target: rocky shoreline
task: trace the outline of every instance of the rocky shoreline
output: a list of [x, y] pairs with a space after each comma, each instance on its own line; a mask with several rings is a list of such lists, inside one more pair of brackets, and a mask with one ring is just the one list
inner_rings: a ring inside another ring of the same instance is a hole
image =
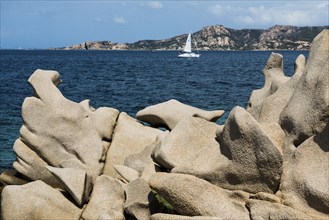
[[[324, 29], [328, 29], [328, 26], [318, 26], [302, 27], [282, 25], [276, 25], [267, 29], [243, 29], [239, 30], [225, 27], [222, 25], [211, 25], [203, 28], [193, 34], [193, 41], [201, 51], [242, 50], [310, 50], [312, 39]], [[166, 39], [158, 40], [142, 40], [132, 43], [117, 43], [109, 41], [87, 41], [82, 43], [60, 48], [51, 48], [58, 50], [155, 50], [162, 50], [181, 51], [184, 47], [187, 36], [187, 33]]]
[[283, 67], [283, 55], [272, 53], [263, 71], [265, 82], [263, 88], [253, 91], [246, 109], [238, 106], [232, 109], [224, 125], [213, 123], [225, 112], [221, 110], [207, 111], [186, 105], [176, 100], [171, 100], [148, 107], [138, 112], [135, 119], [111, 107], [92, 108], [87, 100], [77, 103], [65, 98], [57, 87], [61, 82], [59, 72], [47, 70], [36, 70], [28, 80], [35, 93], [33, 97], [27, 97], [22, 104], [22, 124], [20, 135], [13, 147], [17, 157], [12, 170], [7, 170], [0, 175], [1, 219], [150, 219], [154, 220], [179, 219], [329, 219], [329, 39], [329, 30], [324, 30], [313, 40], [308, 61], [303, 55], [298, 56], [295, 63], [295, 74], [291, 77], [284, 76]]

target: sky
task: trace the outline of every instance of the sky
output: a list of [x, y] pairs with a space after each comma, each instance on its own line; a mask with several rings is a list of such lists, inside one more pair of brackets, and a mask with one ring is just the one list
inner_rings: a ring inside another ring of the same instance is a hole
[[140, 40], [159, 40], [190, 32], [196, 32], [206, 26], [221, 24], [229, 28], [238, 29], [249, 28], [266, 29], [275, 25], [314, 26], [329, 25], [329, 0], [322, 1], [318, 0], [306, 1], [258, 1], [254, 0], [238, 1], [152, 1], [72, 0], [0, 0], [0, 48], [10, 49], [29, 48], [44, 49], [54, 47], [62, 47], [89, 41], [99, 41], [104, 40], [119, 43], [131, 43]]

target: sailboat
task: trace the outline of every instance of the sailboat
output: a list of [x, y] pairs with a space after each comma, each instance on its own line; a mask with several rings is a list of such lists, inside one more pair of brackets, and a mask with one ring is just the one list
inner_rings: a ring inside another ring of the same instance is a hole
[[192, 39], [191, 34], [190, 32], [186, 41], [185, 47], [184, 48], [183, 53], [179, 54], [178, 57], [187, 58], [192, 58], [197, 57], [197, 59], [200, 55], [199, 53], [195, 54], [197, 53], [192, 52], [192, 46], [191, 48], [192, 43]]

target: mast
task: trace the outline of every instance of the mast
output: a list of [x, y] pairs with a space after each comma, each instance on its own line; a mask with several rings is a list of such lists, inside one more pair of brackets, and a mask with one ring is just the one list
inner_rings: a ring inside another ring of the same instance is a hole
[[[195, 40], [194, 43], [197, 50], [198, 55], [199, 53], [199, 51], [197, 46], [197, 42]], [[192, 39], [191, 40], [192, 42]]]

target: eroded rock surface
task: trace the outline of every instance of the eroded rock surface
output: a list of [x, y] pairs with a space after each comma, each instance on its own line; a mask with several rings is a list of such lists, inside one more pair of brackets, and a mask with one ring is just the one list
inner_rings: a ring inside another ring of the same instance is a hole
[[190, 216], [217, 216], [226, 219], [249, 219], [249, 212], [245, 207], [245, 203], [249, 195], [240, 191], [233, 191], [225, 190], [206, 181], [190, 175], [180, 174], [157, 173], [150, 179], [149, 183], [152, 188], [169, 202], [179, 214]]
[[114, 219], [123, 220], [125, 219], [124, 214], [124, 205], [125, 199], [124, 190], [119, 181], [105, 175], [101, 175], [96, 179], [93, 191], [91, 195], [90, 200], [82, 214], [81, 219], [85, 220], [90, 219]]
[[216, 142], [215, 137], [218, 126], [214, 123], [209, 122], [203, 119], [194, 117], [186, 117], [181, 120], [171, 132], [162, 140], [160, 144], [155, 147], [152, 156], [155, 161], [156, 162], [164, 167], [169, 170], [175, 167], [179, 166], [183, 166], [195, 157], [202, 148], [207, 145], [211, 142]]
[[155, 200], [155, 198], [151, 192], [151, 189], [148, 184], [144, 179], [140, 178], [138, 178], [125, 186], [126, 200], [125, 207], [125, 211], [137, 219], [141, 220], [146, 219], [150, 219], [151, 214], [157, 210], [151, 209], [153, 208], [152, 203], [154, 204]]
[[247, 203], [247, 206], [250, 210], [250, 215], [251, 219], [260, 219], [258, 220], [265, 219], [311, 219], [315, 218], [304, 213], [287, 206], [277, 203], [273, 203], [266, 201], [250, 199]]
[[136, 117], [141, 120], [146, 122], [156, 127], [166, 127], [172, 130], [176, 125], [179, 121], [186, 117], [191, 117], [193, 116], [202, 118], [209, 121], [215, 121], [224, 114], [223, 110], [208, 111], [196, 108], [182, 103], [176, 100], [172, 99], [171, 100], [145, 108], [137, 113]]
[[329, 219], [329, 113], [329, 30], [325, 30], [315, 38], [308, 62], [305, 68], [305, 57], [299, 56], [295, 63], [295, 75], [290, 78], [283, 76], [283, 57], [273, 52], [264, 69], [265, 86], [251, 95], [248, 110], [236, 106], [231, 112], [225, 124], [220, 126], [212, 122], [222, 111], [203, 111], [173, 100], [141, 110], [153, 125], [169, 127], [171, 131], [164, 132], [141, 123], [131, 117], [112, 108], [92, 108], [87, 100], [77, 103], [67, 100], [57, 88], [61, 78], [56, 71], [38, 70], [28, 79], [35, 91], [35, 97], [26, 97], [22, 109], [23, 125], [20, 131], [20, 138], [15, 141], [14, 148], [17, 158], [13, 165], [15, 169], [0, 174], [1, 219], [159, 219], [313, 219]]
[[324, 30], [314, 39], [307, 64], [305, 70], [300, 79], [299, 83], [287, 105], [280, 116], [280, 124], [286, 133], [287, 142], [292, 143], [297, 146], [310, 137], [322, 131], [329, 122], [329, 41], [329, 30]]
[[6, 170], [2, 173], [0, 175], [0, 186], [3, 185], [22, 185], [28, 183], [28, 181], [20, 178], [16, 176], [19, 173], [16, 170], [12, 169], [8, 170]]
[[82, 210], [77, 207], [63, 196], [60, 191], [53, 188], [41, 181], [35, 181], [33, 182], [19, 186], [13, 185], [7, 186], [3, 189], [1, 197], [1, 209], [2, 219], [48, 219], [79, 219], [82, 212]]
[[163, 131], [153, 128], [145, 126], [137, 121], [137, 120], [122, 112], [119, 116], [115, 129], [112, 142], [110, 147], [107, 153], [107, 157], [103, 173], [110, 176], [114, 176], [118, 175], [114, 168], [114, 165], [123, 165], [126, 157], [132, 154], [140, 153], [145, 147], [155, 142], [158, 135], [162, 135]]
[[87, 174], [85, 170], [72, 168], [57, 168], [49, 166], [47, 166], [47, 168], [59, 181], [62, 185], [71, 195], [76, 202], [80, 207], [86, 202], [87, 202], [89, 198], [89, 194], [91, 190], [91, 184], [92, 180], [91, 179]]
[[220, 217], [208, 216], [188, 216], [180, 215], [168, 214], [159, 213], [152, 215], [150, 219], [153, 220], [187, 220], [224, 220], [224, 219]]
[[282, 193], [284, 203], [296, 209], [311, 214], [318, 215], [325, 214], [329, 218], [329, 171], [328, 173], [329, 165], [329, 122], [324, 131], [317, 135], [310, 137], [295, 149], [292, 154], [287, 160], [284, 165], [282, 179], [280, 189]]
[[239, 190], [243, 190], [254, 193], [261, 192], [266, 192], [275, 193], [278, 189], [282, 172], [282, 155], [262, 128], [262, 127], [247, 111], [240, 107], [235, 107], [231, 112], [223, 128], [218, 132], [217, 136], [218, 144], [203, 148], [195, 159], [190, 161], [187, 165], [173, 169], [174, 172], [191, 174], [200, 177], [226, 189]]
[[264, 100], [267, 97], [274, 93], [282, 84], [286, 82], [289, 78], [284, 75], [283, 68], [283, 58], [281, 54], [276, 53], [272, 53], [266, 64], [265, 68], [263, 70], [263, 74], [265, 78], [265, 82], [263, 88], [256, 90], [253, 91], [250, 97], [250, 99], [248, 103], [247, 111], [257, 120], [258, 120]]
[[135, 170], [129, 167], [122, 165], [114, 165], [114, 168], [121, 177], [122, 175], [122, 179], [123, 177], [125, 181], [130, 182], [138, 178], [139, 176], [139, 175], [138, 171]]
[[[96, 178], [101, 172], [104, 165], [101, 159], [104, 153], [104, 149], [102, 141], [104, 139], [110, 140], [118, 113], [118, 111], [112, 108], [100, 108], [96, 110], [87, 110], [82, 106], [65, 98], [61, 93], [56, 86], [61, 82], [59, 73], [55, 71], [36, 70], [29, 79], [29, 81], [35, 92], [35, 97], [29, 97], [25, 99], [22, 108], [23, 125], [20, 131], [20, 138], [22, 141], [16, 147], [15, 145], [18, 159], [14, 166], [23, 174], [27, 176], [32, 176], [38, 180], [38, 173], [30, 174], [33, 169], [28, 167], [40, 167], [42, 160], [31, 160], [27, 164], [24, 160], [25, 156], [20, 153], [20, 149], [26, 146], [36, 153], [46, 164], [55, 167], [60, 167], [84, 169], [91, 177]], [[40, 161], [35, 165], [35, 161]]]
[[279, 118], [281, 113], [288, 103], [294, 91], [298, 84], [300, 78], [305, 69], [306, 59], [304, 55], [299, 55], [295, 62], [295, 71], [293, 76], [285, 83], [280, 86], [279, 87], [276, 92], [269, 96], [264, 99], [261, 107], [259, 116], [258, 121], [263, 124], [266, 123], [279, 123]]

